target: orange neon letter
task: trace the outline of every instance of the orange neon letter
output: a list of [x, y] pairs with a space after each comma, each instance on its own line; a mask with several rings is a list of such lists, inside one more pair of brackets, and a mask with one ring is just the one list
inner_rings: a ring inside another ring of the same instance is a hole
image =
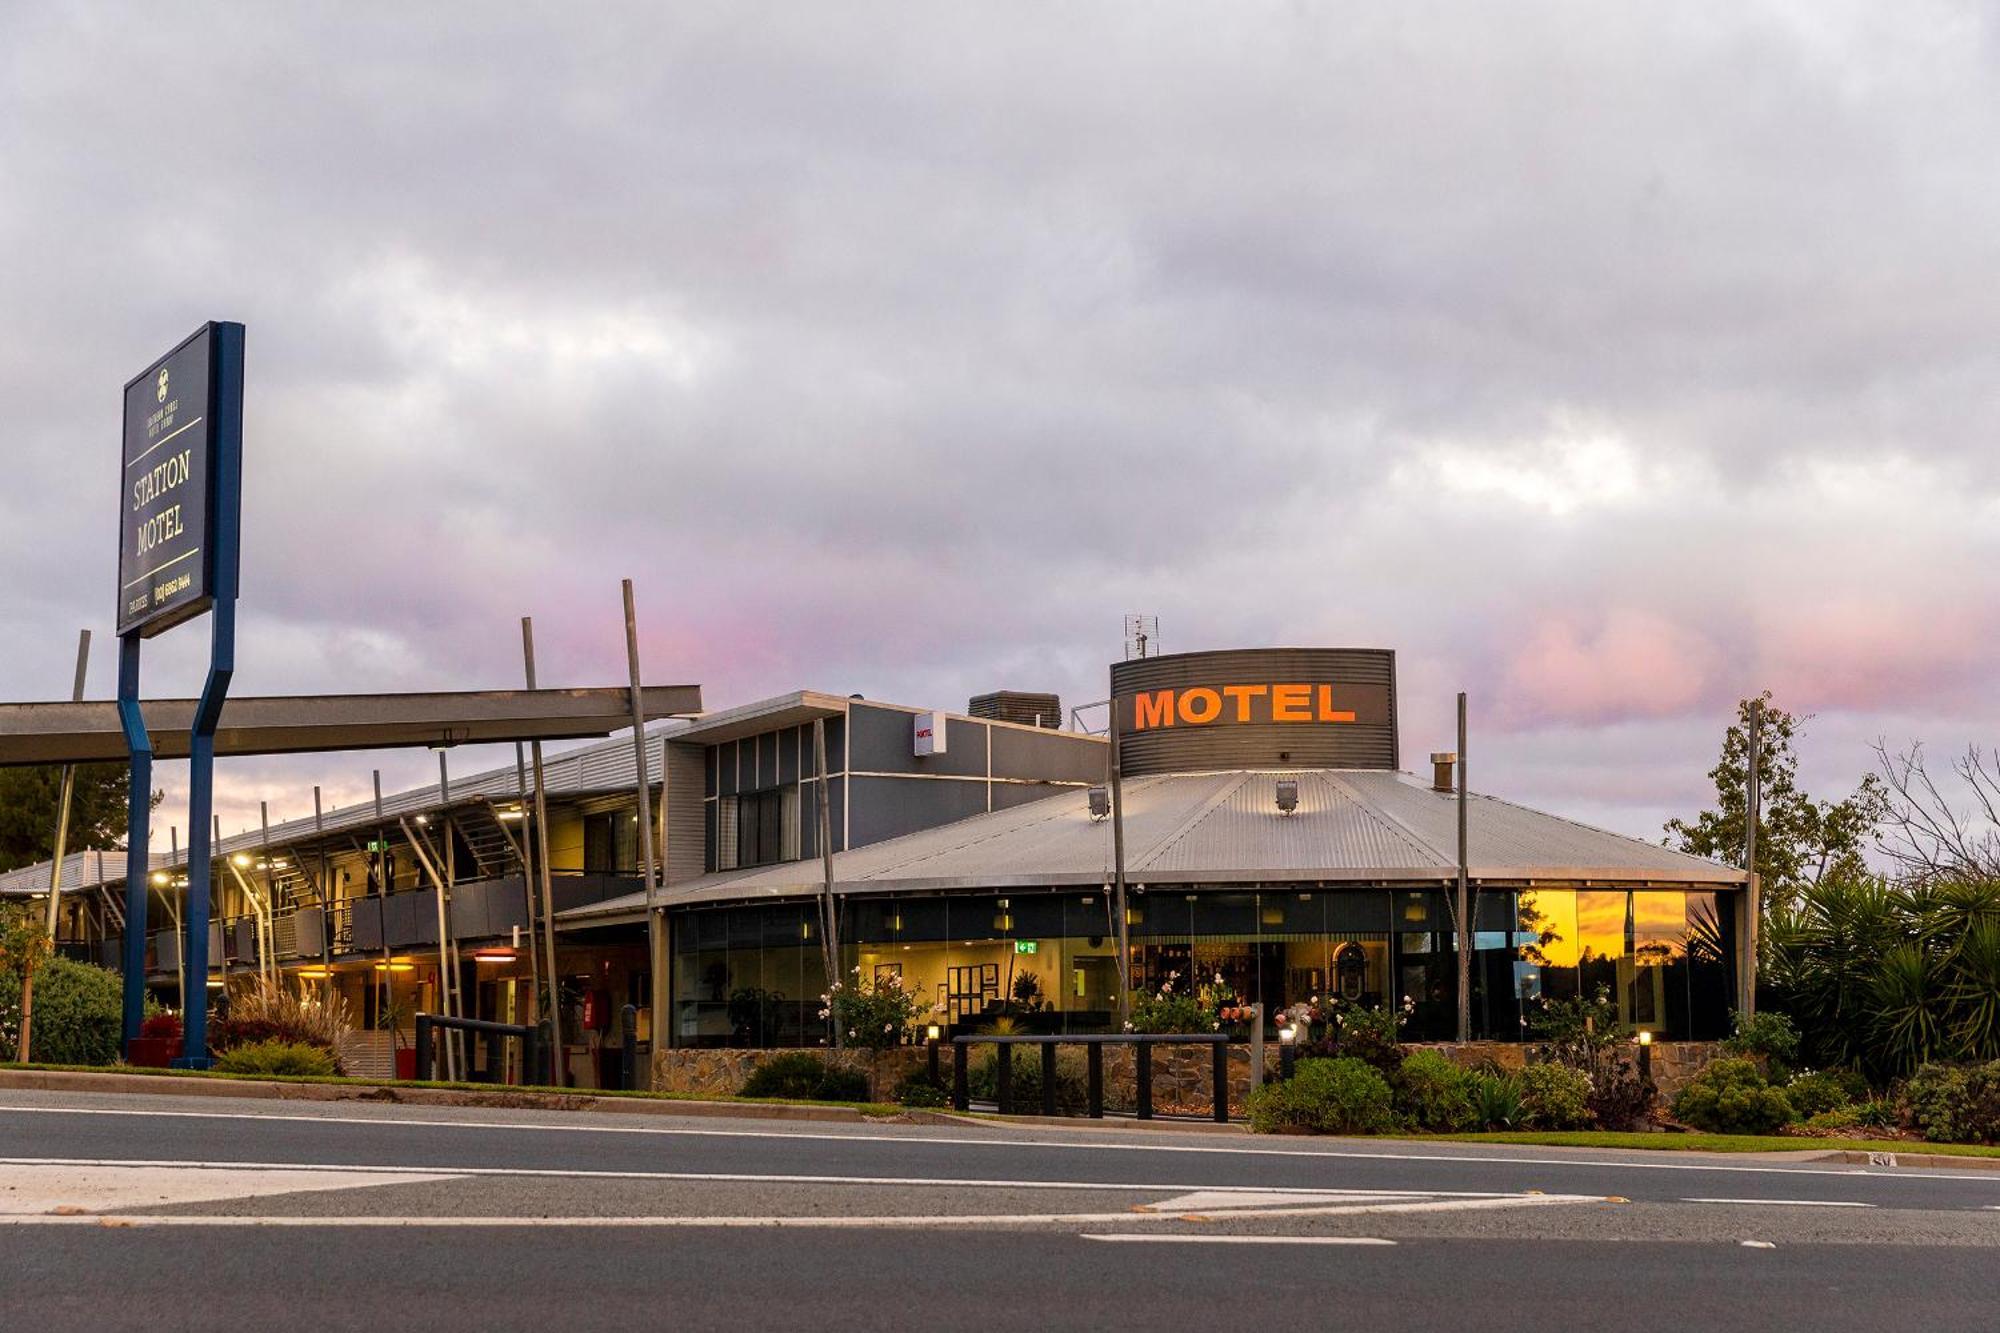
[[1287, 723], [1305, 723], [1313, 721], [1309, 686], [1302, 684], [1281, 684], [1271, 686], [1272, 716], [1274, 722]]
[[1174, 690], [1169, 689], [1150, 692], [1140, 692], [1134, 696], [1134, 730], [1139, 731], [1172, 726], [1174, 721]]
[[1344, 722], [1351, 723], [1357, 719], [1353, 710], [1337, 710], [1333, 706], [1331, 685], [1323, 684], [1318, 687], [1318, 721], [1324, 723]]
[[1224, 686], [1222, 692], [1231, 698], [1236, 706], [1235, 721], [1239, 723], [1251, 722], [1250, 700], [1266, 693], [1268, 687], [1260, 684]]
[[1222, 705], [1221, 697], [1216, 689], [1205, 687], [1197, 687], [1180, 692], [1178, 704], [1180, 721], [1185, 724], [1196, 725], [1211, 723], [1219, 716]]

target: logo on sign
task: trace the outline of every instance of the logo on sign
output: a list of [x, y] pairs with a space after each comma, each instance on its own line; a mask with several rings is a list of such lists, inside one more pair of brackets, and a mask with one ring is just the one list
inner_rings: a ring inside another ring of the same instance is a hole
[[1141, 691], [1133, 696], [1133, 731], [1142, 731], [1180, 726], [1204, 726], [1219, 723], [1259, 723], [1323, 724], [1354, 723], [1357, 719], [1355, 710], [1337, 706], [1332, 684], [1285, 683], [1281, 684], [1248, 684]]
[[169, 392], [169, 371], [163, 367], [158, 373], [156, 385], [156, 401], [163, 403], [167, 400]]

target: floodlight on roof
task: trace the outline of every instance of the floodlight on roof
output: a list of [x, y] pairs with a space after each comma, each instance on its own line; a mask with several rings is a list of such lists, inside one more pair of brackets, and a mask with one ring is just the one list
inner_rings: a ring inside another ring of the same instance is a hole
[[1280, 814], [1288, 816], [1294, 813], [1298, 807], [1299, 784], [1295, 779], [1283, 779], [1276, 782], [1276, 803]]
[[1109, 793], [1107, 788], [1102, 786], [1093, 786], [1088, 789], [1088, 811], [1092, 820], [1100, 822], [1108, 818], [1110, 811]]

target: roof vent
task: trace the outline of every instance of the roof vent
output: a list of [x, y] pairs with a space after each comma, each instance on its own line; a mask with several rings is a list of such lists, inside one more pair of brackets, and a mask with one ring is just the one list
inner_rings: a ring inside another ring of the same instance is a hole
[[1454, 778], [1454, 770], [1457, 760], [1456, 752], [1434, 752], [1429, 756], [1434, 768], [1433, 790], [1440, 792], [1451, 792], [1455, 789]]
[[1110, 808], [1108, 788], [1102, 786], [1093, 786], [1088, 789], [1088, 808], [1091, 820], [1101, 822], [1109, 816]]
[[1057, 694], [1010, 690], [1002, 690], [972, 698], [968, 704], [968, 715], [977, 718], [995, 720], [1048, 729], [1060, 729], [1063, 721], [1060, 699]]
[[1296, 811], [1298, 804], [1298, 782], [1294, 779], [1281, 779], [1276, 782], [1276, 804], [1281, 815], [1289, 816]]

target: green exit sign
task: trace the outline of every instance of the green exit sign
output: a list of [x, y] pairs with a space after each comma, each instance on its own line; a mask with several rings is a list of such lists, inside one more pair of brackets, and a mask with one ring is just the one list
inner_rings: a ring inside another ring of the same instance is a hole
[[1015, 945], [1016, 954], [1033, 955], [1038, 952], [1038, 941], [1032, 940], [1016, 940]]

